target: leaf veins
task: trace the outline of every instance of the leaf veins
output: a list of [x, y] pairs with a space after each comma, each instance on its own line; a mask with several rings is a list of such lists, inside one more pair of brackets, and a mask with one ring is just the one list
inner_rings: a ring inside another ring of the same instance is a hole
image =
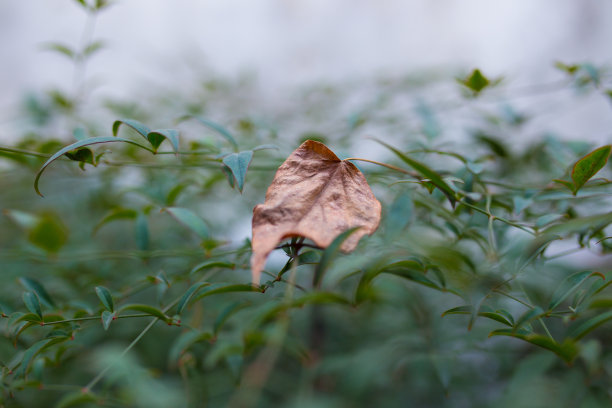
[[251, 265], [253, 282], [257, 285], [268, 255], [280, 241], [289, 237], [298, 236], [306, 237], [322, 248], [326, 247], [341, 233], [353, 227], [361, 227], [345, 241], [341, 247], [342, 251], [349, 252], [355, 249], [361, 237], [371, 234], [377, 229], [381, 216], [381, 205], [372, 192], [363, 174], [350, 162], [341, 160], [323, 144], [309, 139], [292, 153], [280, 167], [267, 191], [265, 203], [255, 206], [252, 224], [253, 232]]

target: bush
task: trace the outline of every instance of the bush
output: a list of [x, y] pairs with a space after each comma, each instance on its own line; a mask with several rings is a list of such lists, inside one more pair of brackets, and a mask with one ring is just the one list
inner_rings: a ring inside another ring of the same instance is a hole
[[[144, 104], [105, 100], [98, 109], [82, 110], [85, 100], [55, 91], [30, 98], [25, 113], [29, 129], [13, 147], [0, 147], [2, 200], [0, 251], [4, 284], [0, 287], [2, 390], [0, 406], [331, 406], [599, 406], [609, 406], [612, 355], [609, 342], [612, 303], [607, 255], [611, 252], [608, 165], [610, 147], [566, 140], [552, 133], [529, 134], [536, 115], [514, 108], [512, 87], [475, 70], [461, 79], [392, 78], [364, 83], [365, 97], [349, 85], [315, 86], [303, 92], [300, 106], [267, 112], [244, 104], [245, 92], [258, 92], [239, 81], [205, 79], [191, 94], [161, 95]], [[305, 139], [321, 140], [343, 157], [362, 155], [363, 162], [355, 160], [383, 207], [381, 226], [349, 255], [338, 252], [344, 233], [326, 249], [296, 236], [281, 242], [264, 269], [261, 285], [251, 285], [249, 232], [253, 206], [262, 201], [277, 167]], [[575, 95], [595, 93], [607, 98], [607, 72], [590, 64], [558, 65], [563, 79], [556, 88]], [[456, 100], [445, 105], [427, 97], [428, 91], [442, 84]], [[409, 95], [421, 95], [412, 114], [405, 113], [404, 103]], [[54, 138], [51, 131], [59, 122], [74, 139]], [[457, 130], [452, 120], [459, 117], [470, 122], [469, 130]], [[91, 14], [103, 9], [104, 1], [88, 7]], [[86, 48], [74, 62], [87, 63]], [[362, 138], [375, 133], [380, 141]]]

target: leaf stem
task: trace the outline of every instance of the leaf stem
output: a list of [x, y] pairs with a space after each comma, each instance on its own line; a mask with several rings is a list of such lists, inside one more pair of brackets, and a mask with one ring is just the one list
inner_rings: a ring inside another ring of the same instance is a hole
[[420, 180], [421, 178], [417, 173], [408, 171], [399, 167], [392, 165], [372, 160], [359, 158], [347, 158], [343, 160], [346, 161], [359, 161], [366, 162], [378, 165], [397, 171], [411, 176]]
[[532, 235], [536, 235], [534, 232], [521, 225], [517, 223], [498, 216], [494, 215], [489, 212], [478, 207], [468, 203], [462, 200], [458, 200], [458, 203], [472, 209], [485, 215], [489, 217], [490, 219], [497, 220], [520, 229]]
[[[90, 317], [77, 318], [61, 320], [58, 321], [44, 322], [45, 327], [46, 326], [60, 324], [68, 323], [72, 322], [83, 321], [100, 320], [100, 316], [88, 316]], [[131, 314], [127, 315], [120, 315], [116, 316], [116, 319], [130, 318], [141, 317], [150, 317], [150, 314]]]

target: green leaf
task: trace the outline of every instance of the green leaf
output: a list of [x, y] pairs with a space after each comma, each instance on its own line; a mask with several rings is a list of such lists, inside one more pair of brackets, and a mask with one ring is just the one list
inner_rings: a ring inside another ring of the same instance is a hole
[[580, 233], [585, 233], [589, 230], [594, 231], [598, 231], [604, 228], [608, 225], [612, 223], [612, 212], [599, 214], [583, 217], [579, 217], [571, 219], [562, 223], [556, 224], [544, 230], [542, 235], [551, 236], [562, 236], [567, 234]]
[[459, 83], [465, 86], [474, 92], [474, 94], [479, 94], [480, 92], [491, 84], [491, 82], [488, 78], [483, 75], [479, 69], [475, 69], [464, 79], [458, 79]]
[[95, 395], [88, 391], [83, 390], [79, 390], [67, 394], [60, 399], [55, 408], [68, 408], [78, 406], [83, 404], [92, 403], [97, 403], [98, 401]]
[[206, 261], [197, 265], [191, 269], [190, 274], [192, 274], [198, 272], [202, 270], [216, 268], [220, 268], [235, 269], [235, 264], [230, 262], [222, 261]]
[[19, 282], [27, 289], [35, 293], [42, 304], [50, 308], [55, 307], [55, 304], [50, 296], [42, 284], [35, 280], [30, 278], [24, 277], [20, 277]]
[[[480, 310], [476, 315], [490, 319], [511, 327], [513, 326], [513, 322], [512, 317], [508, 312], [500, 310], [496, 311], [486, 306], [481, 306]], [[464, 305], [466, 306], [461, 306], [450, 309], [442, 313], [442, 316], [457, 314], [464, 315], [473, 315], [473, 308], [469, 305]]]
[[581, 339], [583, 337], [598, 327], [610, 320], [612, 320], [612, 311], [607, 311], [609, 312], [602, 313], [576, 325], [569, 330], [568, 336], [577, 340]]
[[522, 315], [517, 320], [514, 326], [514, 331], [518, 331], [521, 327], [530, 322], [541, 317], [546, 315], [546, 312], [542, 310], [543, 309], [537, 306], [532, 309], [528, 310]]
[[136, 219], [135, 224], [135, 234], [137, 246], [139, 250], [147, 250], [149, 247], [149, 232], [147, 216], [143, 213], [139, 213]]
[[540, 228], [559, 220], [563, 219], [566, 216], [562, 214], [556, 214], [552, 213], [554, 214], [547, 214], [540, 217], [536, 219], [535, 226], [538, 228]]
[[[88, 147], [84, 147], [72, 152], [68, 152], [64, 155], [71, 160], [79, 162], [82, 164], [81, 168], [84, 169], [83, 164], [91, 164], [92, 166], [96, 166], [94, 155], [92, 150]], [[85, 139], [80, 139], [83, 140]]]
[[113, 136], [117, 136], [119, 129], [121, 125], [125, 125], [132, 129], [142, 136], [145, 140], [149, 141], [147, 136], [151, 131], [147, 126], [135, 120], [131, 119], [120, 119], [122, 120], [117, 120], [113, 123], [112, 130]]
[[225, 286], [212, 285], [207, 287], [202, 290], [201, 293], [197, 294], [194, 300], [198, 300], [208, 296], [225, 293], [244, 292], [257, 292], [261, 293], [263, 291], [258, 287], [256, 287], [250, 284], [234, 284]]
[[112, 296], [107, 288], [106, 288], [102, 286], [96, 286], [95, 291], [98, 297], [105, 308], [108, 311], [112, 313], [114, 312], [114, 304]]
[[238, 151], [238, 145], [236, 141], [230, 132], [225, 128], [219, 124], [212, 121], [203, 117], [195, 115], [186, 115], [177, 119], [177, 123], [190, 119], [194, 119], [203, 125], [213, 130], [227, 140], [233, 147], [234, 151]]
[[213, 339], [213, 335], [209, 332], [192, 331], [181, 334], [170, 348], [168, 355], [169, 363], [176, 364], [183, 353], [190, 347], [196, 343]]
[[213, 331], [215, 335], [218, 333], [221, 328], [230, 317], [235, 314], [242, 310], [252, 305], [248, 302], [235, 302], [224, 308], [221, 312], [217, 317], [213, 325]]
[[596, 276], [603, 278], [602, 274], [590, 271], [581, 271], [573, 274], [566, 278], [558, 287], [553, 294], [547, 310], [553, 311], [557, 307], [568, 297], [572, 294], [587, 280], [591, 277]]
[[122, 142], [133, 144], [147, 150], [149, 149], [141, 145], [130, 140], [116, 137], [94, 137], [78, 141], [63, 148], [51, 156], [42, 166], [38, 171], [34, 183], [34, 189], [40, 196], [44, 196], [40, 192], [38, 187], [39, 179], [44, 171], [51, 163], [59, 158], [66, 153], [79, 148], [86, 146], [103, 143]]
[[38, 297], [36, 295], [34, 292], [28, 292], [23, 293], [23, 300], [25, 304], [27, 309], [32, 313], [38, 316], [42, 321], [42, 312]]
[[573, 168], [571, 175], [574, 185], [573, 190], [574, 194], [590, 179], [600, 170], [604, 167], [611, 152], [612, 146], [609, 145], [598, 148], [577, 161]]
[[453, 207], [456, 201], [455, 194], [451, 187], [444, 181], [440, 175], [423, 164], [410, 158], [392, 146], [378, 139], [373, 139], [390, 150], [395, 154], [403, 161], [418, 172], [424, 177], [428, 179], [445, 194]]
[[556, 68], [567, 73], [571, 75], [574, 75], [578, 70], [580, 68], [579, 65], [573, 64], [568, 65], [561, 62], [557, 61], [554, 65]]
[[84, 58], [88, 58], [89, 57], [101, 49], [104, 48], [105, 45], [103, 41], [94, 41], [87, 45], [83, 50], [81, 54]]
[[112, 221], [124, 219], [136, 219], [138, 215], [138, 212], [132, 209], [116, 208], [102, 218], [94, 228], [92, 234], [96, 234], [99, 229], [104, 225]]
[[243, 189], [247, 171], [252, 159], [253, 155], [253, 151], [244, 151], [239, 153], [233, 153], [223, 158], [223, 163], [231, 170], [232, 174], [235, 179], [238, 186], [239, 191], [242, 193]]
[[13, 324], [16, 324], [24, 321], [29, 322], [41, 323], [45, 319], [41, 319], [41, 318], [38, 314], [32, 313], [21, 314], [17, 319], [12, 320], [9, 322], [9, 326]]
[[179, 132], [174, 129], [160, 129], [149, 132], [147, 135], [147, 139], [153, 147], [153, 151], [156, 152], [163, 141], [167, 139], [171, 144], [175, 154], [178, 154], [179, 146]]
[[353, 227], [343, 232], [336, 237], [328, 247], [324, 250], [319, 263], [315, 269], [315, 273], [313, 281], [313, 286], [317, 288], [320, 287], [323, 277], [327, 269], [339, 251], [341, 246], [346, 239], [361, 227]]
[[279, 147], [273, 144], [262, 144], [264, 145], [259, 145], [253, 148], [252, 151], [254, 152], [262, 150], [269, 150], [267, 149], [279, 150]]
[[41, 48], [45, 50], [50, 50], [69, 58], [70, 59], [74, 59], [76, 54], [75, 53], [70, 47], [64, 44], [53, 42], [48, 43], [42, 44]]
[[568, 363], [572, 362], [578, 353], [579, 350], [577, 345], [573, 339], [565, 339], [563, 343], [559, 343], [548, 337], [543, 335], [530, 333], [523, 330], [515, 331], [512, 329], [500, 329], [494, 331], [489, 334], [489, 337], [496, 336], [508, 336], [516, 338], [551, 351], [556, 354]]
[[562, 185], [568, 189], [569, 189], [573, 194], [575, 189], [573, 183], [565, 180], [559, 179], [553, 179], [552, 181], [554, 182]]
[[191, 286], [183, 295], [177, 304], [176, 314], [180, 315], [188, 304], [190, 300], [197, 291], [202, 288], [210, 285], [210, 283], [200, 282], [201, 283], [196, 283]]
[[435, 283], [425, 276], [425, 271], [415, 267], [416, 262], [412, 261], [401, 261], [385, 266], [380, 272], [394, 275], [416, 282], [428, 287], [439, 290], [442, 290], [439, 285]]
[[62, 248], [67, 241], [68, 237], [68, 231], [62, 222], [53, 214], [44, 214], [39, 217], [37, 224], [28, 233], [28, 238], [29, 242], [50, 253], [56, 253]]
[[190, 210], [185, 208], [175, 207], [166, 207], [164, 210], [167, 212], [180, 223], [188, 228], [192, 231], [202, 239], [207, 239], [209, 235], [208, 228], [203, 220], [198, 216]]
[[19, 367], [15, 372], [15, 377], [25, 377], [25, 376], [30, 365], [35, 356], [46, 349], [56, 344], [66, 341], [69, 337], [53, 337], [38, 341], [25, 351]]
[[143, 304], [129, 304], [121, 307], [120, 311], [123, 312], [128, 310], [132, 310], [141, 312], [155, 317], [167, 323], [173, 322], [171, 318], [164, 314], [164, 312], [159, 309], [149, 305]]
[[350, 301], [344, 297], [332, 292], [321, 292], [317, 291], [315, 292], [311, 292], [296, 299], [292, 303], [292, 307], [301, 307], [307, 304], [330, 304], [351, 305]]
[[103, 327], [105, 331], [108, 330], [109, 327], [112, 322], [116, 317], [116, 314], [111, 312], [107, 310], [104, 310], [101, 315], [101, 320]]

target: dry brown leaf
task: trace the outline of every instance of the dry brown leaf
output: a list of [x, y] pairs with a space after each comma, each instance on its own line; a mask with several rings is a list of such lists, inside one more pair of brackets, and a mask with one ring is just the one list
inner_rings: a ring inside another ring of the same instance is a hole
[[355, 249], [361, 237], [367, 234], [372, 234], [378, 227], [381, 216], [381, 205], [372, 192], [363, 174], [350, 162], [341, 160], [323, 144], [309, 139], [292, 153], [279, 168], [266, 194], [265, 203], [257, 205], [254, 209], [252, 225], [253, 231], [251, 264], [253, 283], [258, 284], [269, 253], [284, 239], [295, 236], [306, 237], [322, 248], [328, 247], [337, 235], [353, 227], [361, 227], [346, 240], [341, 247], [342, 251], [349, 252]]

